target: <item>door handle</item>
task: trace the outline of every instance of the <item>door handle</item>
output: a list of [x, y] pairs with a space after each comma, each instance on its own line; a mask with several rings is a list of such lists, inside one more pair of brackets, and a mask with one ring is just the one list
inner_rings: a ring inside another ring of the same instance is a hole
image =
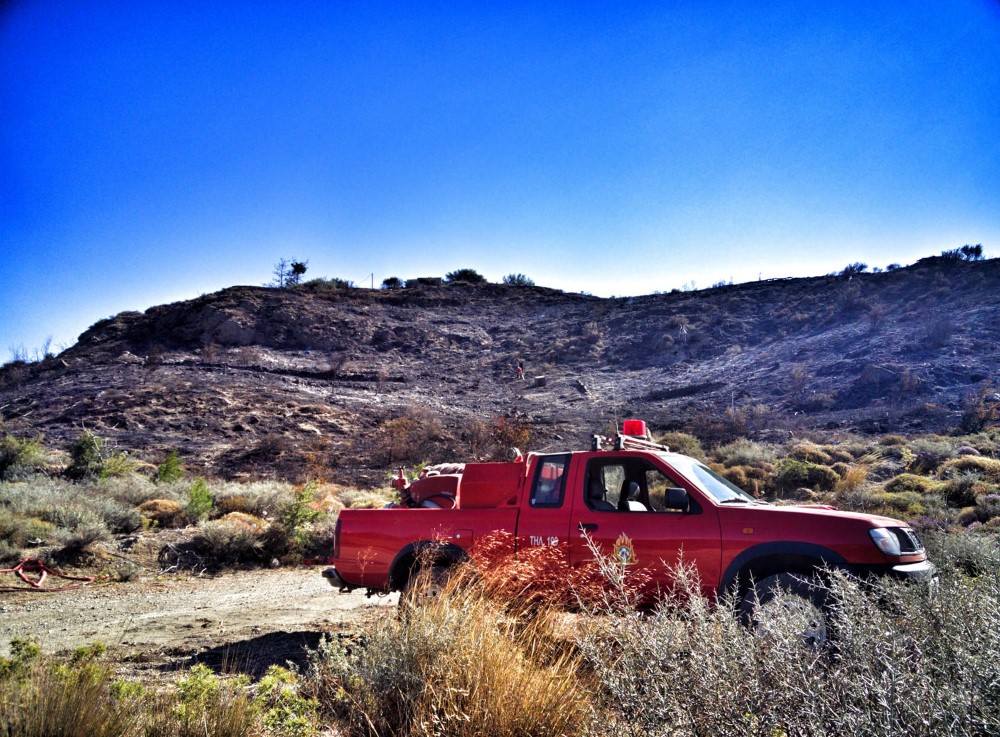
[[581, 522], [579, 525], [579, 532], [589, 532], [594, 531], [598, 529], [598, 524], [594, 523], [585, 523]]

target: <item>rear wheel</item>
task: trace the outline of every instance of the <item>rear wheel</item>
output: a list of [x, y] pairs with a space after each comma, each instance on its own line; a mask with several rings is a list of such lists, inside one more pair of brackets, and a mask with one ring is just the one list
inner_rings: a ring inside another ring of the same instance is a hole
[[781, 631], [794, 631], [807, 648], [820, 649], [831, 643], [833, 636], [833, 630], [829, 604], [829, 591], [820, 578], [814, 574], [806, 574], [783, 572], [768, 576], [755, 583], [744, 595], [741, 605], [741, 613], [745, 622], [761, 634], [777, 634]]
[[432, 603], [440, 597], [451, 575], [451, 566], [432, 566], [413, 571], [407, 581], [400, 595], [399, 606], [404, 609], [422, 607]]

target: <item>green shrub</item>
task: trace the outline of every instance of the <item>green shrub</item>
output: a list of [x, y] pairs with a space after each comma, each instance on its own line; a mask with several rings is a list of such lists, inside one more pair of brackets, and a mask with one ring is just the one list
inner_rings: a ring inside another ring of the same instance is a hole
[[295, 673], [276, 665], [271, 665], [258, 683], [253, 704], [263, 713], [263, 724], [268, 733], [285, 737], [309, 737], [317, 732], [319, 703], [314, 699], [301, 696], [301, 685]]
[[659, 436], [657, 442], [667, 446], [672, 452], [676, 452], [696, 458], [700, 460], [704, 460], [706, 456], [700, 441], [697, 437], [683, 432], [669, 432]]
[[886, 491], [894, 493], [905, 492], [916, 492], [922, 494], [932, 493], [940, 487], [940, 483], [926, 477], [917, 475], [910, 473], [905, 473], [897, 476], [890, 480], [885, 486]]
[[991, 488], [984, 483], [981, 476], [975, 472], [965, 472], [952, 477], [941, 483], [939, 488], [949, 506], [962, 508], [974, 505], [977, 497], [988, 492]]
[[26, 548], [30, 541], [40, 540], [44, 542], [49, 541], [54, 537], [56, 526], [50, 522], [34, 517], [26, 517], [0, 506], [0, 539], [18, 548]]
[[887, 447], [896, 446], [903, 446], [908, 444], [908, 439], [904, 436], [896, 434], [887, 434], [880, 437], [878, 441], [879, 445]]
[[165, 457], [163, 462], [157, 469], [155, 480], [160, 483], [168, 483], [177, 481], [183, 478], [185, 471], [184, 467], [180, 459], [179, 452], [175, 449], [168, 452]]
[[1000, 460], [981, 456], [966, 455], [944, 462], [938, 470], [938, 477], [944, 479], [957, 478], [963, 474], [972, 473], [978, 474], [984, 479], [993, 484], [1000, 484]]
[[837, 463], [851, 463], [855, 460], [856, 456], [847, 449], [836, 446], [825, 445], [820, 449], [829, 457], [830, 461]]
[[943, 463], [954, 457], [955, 451], [951, 443], [934, 438], [915, 438], [911, 446], [914, 456], [908, 468], [911, 472], [924, 474], [936, 472]]
[[124, 478], [133, 475], [138, 467], [137, 462], [129, 457], [128, 453], [124, 452], [109, 454], [103, 462], [99, 475], [101, 479], [116, 478]]
[[41, 438], [29, 439], [18, 439], [7, 434], [0, 443], [0, 480], [9, 481], [22, 479], [32, 475], [45, 467], [46, 459], [42, 445]]
[[977, 498], [974, 509], [974, 513], [977, 521], [985, 523], [995, 518], [1000, 517], [1000, 494], [992, 493]]
[[802, 487], [808, 488], [819, 491], [833, 491], [840, 477], [834, 470], [824, 465], [787, 458], [779, 462], [775, 480], [778, 488], [783, 491], [789, 491]]
[[99, 436], [88, 430], [83, 430], [69, 447], [71, 461], [65, 472], [66, 476], [72, 479], [98, 478], [102, 471], [107, 450], [105, 441]]
[[194, 480], [189, 489], [187, 505], [185, 509], [190, 518], [196, 520], [202, 520], [208, 517], [214, 503], [214, 498], [206, 482], [203, 478], [199, 477]]
[[469, 268], [463, 268], [447, 273], [444, 280], [449, 283], [487, 284], [487, 279], [473, 269]]
[[535, 286], [535, 282], [524, 274], [518, 273], [512, 273], [503, 277], [502, 284], [509, 286], [526, 286], [531, 287]]

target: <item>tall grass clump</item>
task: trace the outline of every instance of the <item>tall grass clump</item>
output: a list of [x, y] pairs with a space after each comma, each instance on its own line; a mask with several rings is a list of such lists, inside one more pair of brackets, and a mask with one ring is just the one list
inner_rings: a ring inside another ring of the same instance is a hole
[[40, 655], [38, 645], [22, 640], [13, 640], [10, 657], [0, 657], [0, 734], [10, 737], [206, 737], [312, 737], [318, 733], [317, 702], [303, 697], [298, 676], [287, 670], [273, 665], [256, 685], [246, 676], [221, 678], [204, 665], [198, 664], [180, 675], [172, 685], [151, 690], [139, 683], [116, 678], [113, 668], [101, 659], [105, 648], [99, 644], [81, 648], [62, 660]]
[[648, 618], [614, 616], [591, 620], [579, 644], [599, 684], [605, 718], [601, 732], [610, 735], [838, 735], [861, 737], [900, 734], [931, 737], [939, 734], [981, 736], [1000, 734], [1000, 628], [995, 626], [1000, 609], [1000, 570], [985, 549], [965, 556], [978, 559], [979, 574], [972, 578], [959, 568], [945, 565], [939, 594], [932, 596], [927, 589], [887, 580], [868, 586], [838, 574], [832, 575], [830, 619], [837, 637], [831, 646], [812, 649], [803, 646], [788, 606], [769, 607], [757, 628], [740, 626], [727, 601], [717, 606], [699, 596], [697, 582], [688, 570], [674, 571], [684, 595], [664, 603]]
[[536, 611], [525, 617], [483, 594], [474, 586], [464, 587], [453, 578], [440, 595], [422, 606], [407, 609], [404, 616], [382, 620], [364, 639], [349, 646], [328, 638], [313, 656], [306, 681], [327, 715], [341, 721], [349, 735], [433, 735], [448, 736], [581, 735], [587, 732], [590, 713], [578, 657], [573, 648], [555, 647], [547, 618]]
[[52, 737], [58, 735], [84, 735], [96, 737], [140, 737], [143, 733], [135, 715], [140, 704], [135, 695], [114, 689], [113, 669], [95, 660], [96, 651], [81, 650], [70, 664], [59, 664], [39, 657], [38, 648], [22, 640], [12, 643], [12, 658], [0, 658], [0, 733], [8, 737]]

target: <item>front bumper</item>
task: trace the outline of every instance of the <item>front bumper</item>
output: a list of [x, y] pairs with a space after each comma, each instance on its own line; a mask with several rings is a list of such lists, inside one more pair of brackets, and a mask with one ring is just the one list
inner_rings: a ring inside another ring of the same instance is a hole
[[890, 574], [894, 577], [909, 581], [925, 584], [931, 584], [935, 583], [938, 577], [938, 572], [936, 566], [928, 560], [925, 560], [914, 563], [892, 566]]

